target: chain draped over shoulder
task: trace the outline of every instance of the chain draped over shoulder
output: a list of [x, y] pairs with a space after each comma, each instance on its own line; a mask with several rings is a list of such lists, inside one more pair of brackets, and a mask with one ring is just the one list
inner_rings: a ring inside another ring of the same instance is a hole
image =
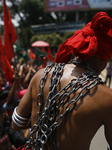
[[[99, 84], [103, 84], [103, 81], [99, 78], [97, 73], [90, 69], [90, 71], [83, 73], [77, 78], [72, 79], [68, 84], [57, 93], [55, 93], [56, 89], [60, 82], [61, 77], [63, 73], [63, 69], [65, 65], [64, 63], [58, 63], [60, 64], [54, 63], [52, 64], [51, 64], [46, 67], [44, 73], [45, 71], [44, 77], [41, 78], [39, 84], [40, 92], [37, 96], [37, 103], [39, 110], [37, 113], [37, 118], [36, 122], [31, 129], [31, 133], [28, 141], [26, 142], [25, 149], [26, 150], [32, 147], [35, 150], [44, 150], [44, 147], [48, 140], [48, 138], [52, 139], [51, 142], [53, 149], [54, 150], [56, 150], [55, 138], [55, 129], [61, 124], [63, 120], [69, 112], [73, 110], [76, 105], [77, 101], [81, 98], [85, 96], [89, 91], [91, 89], [97, 85]], [[43, 104], [43, 89], [45, 85], [47, 78], [48, 73], [50, 72], [52, 68], [54, 69], [52, 72], [50, 79], [51, 79], [48, 96], [47, 96], [45, 105], [43, 111], [41, 111], [41, 107]], [[70, 100], [70, 96], [72, 93], [78, 91], [76, 90], [81, 89], [79, 93], [74, 99]], [[63, 114], [59, 114], [60, 107], [66, 104], [66, 108], [64, 113], [63, 111]], [[76, 63], [74, 60], [69, 62], [74, 64]], [[85, 67], [85, 64], [81, 64], [81, 66]], [[33, 138], [33, 135], [36, 134], [35, 138]], [[87, 68], [89, 69], [88, 65]]]

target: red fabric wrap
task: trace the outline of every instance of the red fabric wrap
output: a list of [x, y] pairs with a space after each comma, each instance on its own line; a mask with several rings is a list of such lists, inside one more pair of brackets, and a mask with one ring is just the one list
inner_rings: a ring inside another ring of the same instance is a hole
[[64, 42], [60, 47], [56, 55], [55, 62], [60, 63], [60, 62], [67, 63], [70, 59], [72, 54], [73, 54], [82, 58], [86, 61], [93, 56], [94, 56], [102, 60], [107, 61], [109, 60], [112, 54], [112, 29], [111, 31], [112, 25], [112, 19], [104, 12], [98, 12], [93, 18], [91, 22], [90, 22], [81, 30], [77, 30], [72, 37], [71, 37]]

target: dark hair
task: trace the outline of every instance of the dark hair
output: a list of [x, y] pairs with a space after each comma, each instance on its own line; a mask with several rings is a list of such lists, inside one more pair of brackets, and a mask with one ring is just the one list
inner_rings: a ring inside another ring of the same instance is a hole
[[0, 93], [0, 100], [5, 99], [6, 99], [10, 91], [8, 90], [2, 90]]
[[0, 113], [4, 113], [5, 111], [3, 107], [4, 106], [0, 106]]

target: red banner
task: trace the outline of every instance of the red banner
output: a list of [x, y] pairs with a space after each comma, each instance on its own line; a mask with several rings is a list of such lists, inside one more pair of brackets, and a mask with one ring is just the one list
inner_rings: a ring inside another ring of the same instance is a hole
[[53, 58], [50, 47], [48, 47], [48, 51], [47, 58], [48, 59], [53, 61]]
[[17, 38], [17, 37], [14, 26], [13, 25], [11, 20], [11, 16], [9, 10], [9, 9], [6, 4], [5, 1], [6, 0], [3, 0], [3, 7], [4, 21], [4, 38], [5, 46], [4, 44], [5, 48], [5, 51], [7, 59], [9, 60], [14, 57], [13, 49], [13, 45], [15, 42]]
[[9, 62], [5, 56], [3, 51], [3, 47], [1, 37], [0, 35], [0, 67], [2, 68], [5, 73], [5, 77], [8, 82], [9, 80], [9, 83], [12, 83], [13, 73], [14, 72], [12, 68], [11, 67], [10, 63]]

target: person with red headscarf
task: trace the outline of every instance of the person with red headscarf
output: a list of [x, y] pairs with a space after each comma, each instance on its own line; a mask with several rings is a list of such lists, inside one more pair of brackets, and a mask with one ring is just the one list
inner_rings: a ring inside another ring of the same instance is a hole
[[[110, 150], [112, 147], [112, 90], [107, 86], [105, 84], [99, 76], [99, 75], [105, 67], [112, 54], [112, 19], [104, 12], [97, 12], [94, 16], [91, 22], [90, 22], [81, 30], [76, 31], [73, 36], [65, 41], [60, 47], [56, 55], [54, 62], [39, 70], [33, 77], [25, 94], [22, 98], [17, 108], [16, 107], [12, 116], [12, 129], [17, 130], [25, 129], [31, 127], [31, 132], [28, 140], [25, 145], [19, 148], [23, 150], [25, 149], [50, 150], [89, 150], [91, 142], [94, 136], [100, 127], [104, 125], [105, 133], [105, 137], [110, 146]], [[75, 57], [74, 59], [70, 59], [73, 54]]]
[[82, 58], [83, 58], [84, 61], [86, 61], [90, 58], [94, 56], [104, 61], [108, 61], [110, 58], [112, 54], [112, 29], [111, 31], [112, 25], [112, 19], [104, 12], [98, 12], [93, 18], [91, 22], [90, 22], [81, 30], [76, 31], [73, 36], [65, 41], [64, 44], [62, 44], [57, 53], [55, 60], [55, 62], [59, 63], [60, 62], [67, 63], [70, 59], [72, 54], [73, 54]]

